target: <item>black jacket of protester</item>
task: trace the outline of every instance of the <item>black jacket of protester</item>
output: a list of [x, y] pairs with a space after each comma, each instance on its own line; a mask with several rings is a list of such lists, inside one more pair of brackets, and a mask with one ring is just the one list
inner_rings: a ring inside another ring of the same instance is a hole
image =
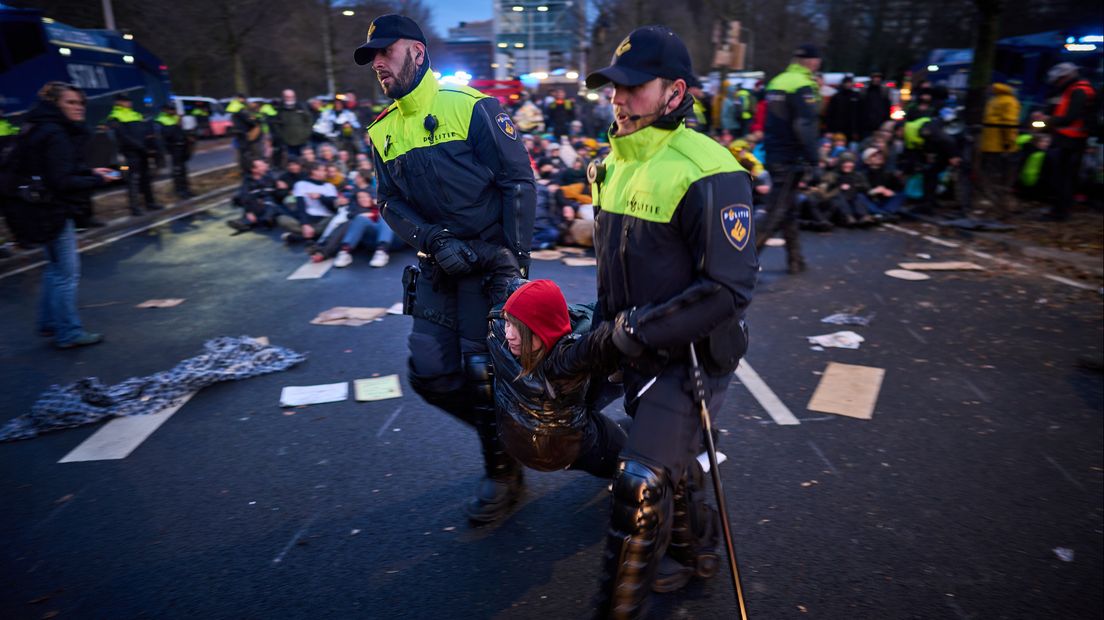
[[106, 183], [84, 163], [84, 149], [90, 133], [86, 126], [66, 119], [58, 107], [49, 103], [41, 102], [26, 116], [25, 125], [31, 125], [23, 143], [22, 172], [26, 175], [41, 176], [52, 196], [51, 204], [64, 211], [67, 216], [75, 215], [81, 206], [90, 200], [92, 190]]

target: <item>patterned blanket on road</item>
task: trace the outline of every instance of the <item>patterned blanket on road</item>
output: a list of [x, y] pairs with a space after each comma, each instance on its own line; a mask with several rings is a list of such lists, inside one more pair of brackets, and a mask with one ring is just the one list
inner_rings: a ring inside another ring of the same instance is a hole
[[33, 406], [30, 413], [11, 420], [0, 429], [0, 442], [32, 438], [43, 432], [90, 424], [107, 417], [138, 415], [158, 412], [176, 404], [184, 397], [206, 386], [220, 381], [237, 380], [284, 370], [305, 360], [307, 356], [286, 348], [265, 344], [245, 336], [215, 338], [205, 343], [203, 354], [182, 361], [170, 370], [143, 377], [131, 378], [108, 388], [96, 377], [86, 378], [66, 386], [52, 385]]

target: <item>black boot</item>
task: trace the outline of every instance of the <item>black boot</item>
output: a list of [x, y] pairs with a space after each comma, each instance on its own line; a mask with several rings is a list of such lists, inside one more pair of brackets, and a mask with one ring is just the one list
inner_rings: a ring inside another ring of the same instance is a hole
[[676, 489], [674, 495], [671, 540], [666, 556], [662, 559], [652, 586], [653, 591], [662, 593], [680, 590], [695, 576], [706, 579], [715, 575], [719, 569], [720, 557], [718, 550], [720, 522], [718, 512], [704, 501], [704, 473], [696, 460], [690, 466], [687, 476]]
[[465, 511], [470, 521], [476, 525], [491, 523], [506, 515], [520, 496], [523, 486], [522, 466], [506, 452], [498, 435], [493, 407], [476, 405], [473, 409], [476, 415], [475, 424], [480, 440], [484, 460], [485, 476], [480, 480], [474, 496], [465, 507]]
[[611, 503], [611, 522], [607, 535], [602, 580], [596, 605], [595, 618], [633, 619], [645, 617], [649, 600], [651, 582], [670, 535], [670, 523], [672, 508], [672, 490], [665, 472], [636, 461], [624, 461], [614, 482]]

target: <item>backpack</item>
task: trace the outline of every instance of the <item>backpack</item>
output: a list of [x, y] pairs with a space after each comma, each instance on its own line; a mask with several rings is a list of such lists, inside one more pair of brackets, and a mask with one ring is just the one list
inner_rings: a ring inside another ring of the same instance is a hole
[[27, 151], [27, 144], [34, 129], [34, 125], [25, 125], [23, 131], [0, 152], [0, 209], [10, 230], [18, 243], [22, 245], [30, 245], [49, 242], [55, 239], [64, 227], [67, 216], [66, 209], [53, 204], [53, 196], [41, 177], [27, 174], [23, 169], [24, 155]]

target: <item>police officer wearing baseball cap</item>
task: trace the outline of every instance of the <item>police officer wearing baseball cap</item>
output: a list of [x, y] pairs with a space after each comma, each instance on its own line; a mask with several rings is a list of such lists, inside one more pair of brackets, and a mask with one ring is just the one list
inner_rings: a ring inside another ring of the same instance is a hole
[[[637, 28], [617, 46], [610, 66], [590, 74], [585, 82], [590, 89], [612, 83], [615, 120], [609, 131], [612, 154], [590, 172], [593, 200], [598, 209], [595, 237], [600, 318], [615, 323], [612, 340], [620, 351], [626, 410], [634, 419], [612, 488], [611, 513], [597, 613], [599, 617], [636, 618], [645, 614], [649, 590], [668, 592], [685, 586], [693, 576], [712, 577], [718, 566], [718, 514], [702, 500], [704, 477], [694, 457], [702, 445], [702, 429], [696, 401], [703, 396], [711, 411], [719, 410], [733, 372], [747, 345], [743, 317], [752, 297], [758, 269], [752, 221], [750, 176], [723, 147], [684, 124], [694, 102], [686, 88], [697, 84], [687, 48], [675, 33], [662, 25]], [[705, 371], [704, 395], [690, 389], [692, 345]], [[669, 539], [666, 558], [661, 543]]]
[[800, 249], [796, 193], [808, 167], [818, 164], [819, 112], [821, 98], [815, 76], [821, 65], [821, 53], [813, 44], [803, 44], [794, 50], [791, 62], [785, 70], [770, 81], [766, 87], [767, 115], [764, 128], [765, 163], [770, 174], [772, 185], [769, 195], [768, 214], [757, 232], [756, 247], [761, 251], [770, 237], [780, 229], [786, 242], [788, 273], [795, 274], [805, 270], [805, 261]]
[[408, 378], [413, 389], [428, 402], [476, 428], [481, 443], [486, 473], [466, 507], [467, 517], [475, 524], [491, 522], [505, 515], [521, 493], [522, 471], [518, 462], [505, 452], [497, 432], [490, 359], [487, 350], [487, 316], [491, 304], [483, 285], [484, 275], [499, 261], [512, 262], [513, 270], [528, 264], [535, 206], [535, 182], [529, 159], [513, 123], [496, 99], [464, 86], [442, 86], [431, 72], [425, 37], [417, 24], [408, 17], [393, 14], [377, 17], [368, 28], [367, 41], [353, 52], [356, 64], [370, 66], [387, 95], [396, 99], [367, 129], [372, 144], [382, 216], [394, 233], [422, 254], [419, 269], [404, 275], [404, 282], [414, 282], [414, 301], [408, 311], [414, 317], [409, 342]]

